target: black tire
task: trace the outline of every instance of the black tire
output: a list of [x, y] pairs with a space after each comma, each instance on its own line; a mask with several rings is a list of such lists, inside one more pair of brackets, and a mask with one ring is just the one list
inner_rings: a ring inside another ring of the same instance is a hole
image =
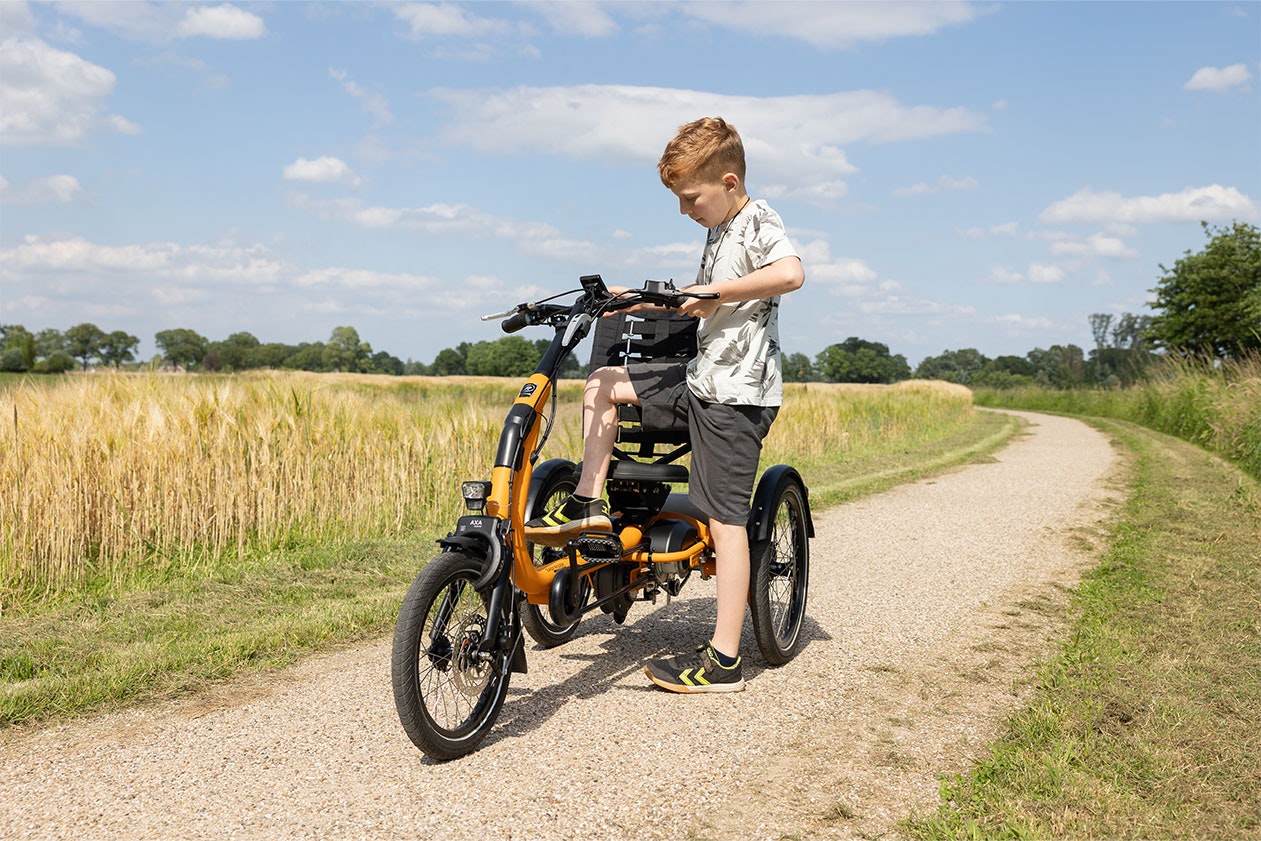
[[499, 651], [489, 660], [466, 657], [480, 644], [487, 627], [490, 590], [478, 594], [471, 586], [481, 573], [481, 561], [459, 552], [445, 552], [425, 566], [412, 584], [401, 606], [393, 640], [392, 681], [396, 706], [402, 726], [412, 742], [434, 760], [447, 761], [470, 753], [485, 738], [498, 716], [508, 689], [510, 678], [510, 655]]
[[770, 531], [766, 540], [758, 541], [751, 547], [750, 609], [755, 636], [762, 655], [771, 666], [783, 665], [792, 659], [799, 648], [807, 604], [809, 573], [809, 518], [805, 493], [799, 483], [790, 477], [784, 477], [772, 498]]
[[[577, 474], [572, 463], [560, 460], [543, 462], [535, 472], [542, 478], [526, 519], [532, 519], [543, 515], [574, 491], [577, 481]], [[545, 649], [558, 646], [572, 639], [577, 630], [580, 619], [565, 625], [559, 625], [552, 621], [547, 605], [537, 605], [528, 603], [523, 604], [521, 614], [522, 624], [535, 642]], [[564, 550], [529, 544], [532, 558], [536, 567], [550, 563], [564, 556]], [[584, 578], [579, 586], [583, 588], [580, 604], [585, 604], [590, 592], [590, 582]]]

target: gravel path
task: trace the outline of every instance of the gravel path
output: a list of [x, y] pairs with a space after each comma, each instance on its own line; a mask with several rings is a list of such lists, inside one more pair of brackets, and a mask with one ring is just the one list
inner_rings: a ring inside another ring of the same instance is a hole
[[711, 630], [713, 582], [692, 581], [671, 605], [637, 603], [624, 627], [597, 613], [570, 644], [550, 651], [529, 647], [529, 675], [516, 675], [500, 720], [482, 749], [461, 761], [434, 765], [412, 746], [397, 723], [390, 692], [388, 638], [317, 656], [279, 674], [240, 682], [191, 699], [0, 738], [0, 838], [120, 839], [203, 838], [680, 839], [897, 837], [896, 822], [918, 807], [935, 807], [939, 775], [965, 768], [999, 732], [1003, 716], [1019, 705], [1031, 662], [1063, 618], [1064, 590], [1091, 559], [1091, 538], [1120, 494], [1111, 446], [1103, 435], [1074, 420], [1020, 413], [1032, 426], [992, 460], [817, 514], [806, 647], [790, 665], [765, 669], [746, 629], [746, 692], [695, 698], [655, 690], [641, 672], [645, 660], [689, 649]]

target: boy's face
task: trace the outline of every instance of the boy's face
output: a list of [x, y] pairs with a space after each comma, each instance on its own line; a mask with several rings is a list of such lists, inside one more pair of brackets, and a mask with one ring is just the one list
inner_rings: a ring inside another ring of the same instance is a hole
[[739, 208], [740, 195], [738, 177], [728, 172], [718, 180], [698, 178], [678, 183], [672, 189], [680, 201], [680, 213], [685, 214], [704, 227], [711, 228], [728, 221]]

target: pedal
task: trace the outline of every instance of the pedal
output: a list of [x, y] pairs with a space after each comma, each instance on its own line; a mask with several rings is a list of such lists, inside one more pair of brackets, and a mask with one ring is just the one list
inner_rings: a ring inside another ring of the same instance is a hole
[[570, 547], [579, 553], [588, 561], [618, 561], [621, 557], [623, 548], [620, 539], [613, 535], [588, 534], [571, 539], [569, 543]]

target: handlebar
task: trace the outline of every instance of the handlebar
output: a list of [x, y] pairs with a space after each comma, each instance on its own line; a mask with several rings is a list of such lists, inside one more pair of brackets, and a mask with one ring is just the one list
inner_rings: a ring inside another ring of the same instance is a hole
[[538, 302], [521, 304], [506, 312], [482, 316], [482, 320], [505, 319], [501, 326], [504, 333], [514, 333], [529, 325], [548, 324], [559, 328], [573, 316], [584, 313], [593, 318], [645, 304], [677, 309], [689, 299], [718, 299], [719, 293], [699, 293], [676, 289], [671, 282], [648, 280], [642, 288], [624, 291], [615, 295], [610, 293], [599, 274], [581, 277], [582, 289], [582, 296], [571, 305], [548, 303], [558, 297], [572, 293], [564, 293]]

